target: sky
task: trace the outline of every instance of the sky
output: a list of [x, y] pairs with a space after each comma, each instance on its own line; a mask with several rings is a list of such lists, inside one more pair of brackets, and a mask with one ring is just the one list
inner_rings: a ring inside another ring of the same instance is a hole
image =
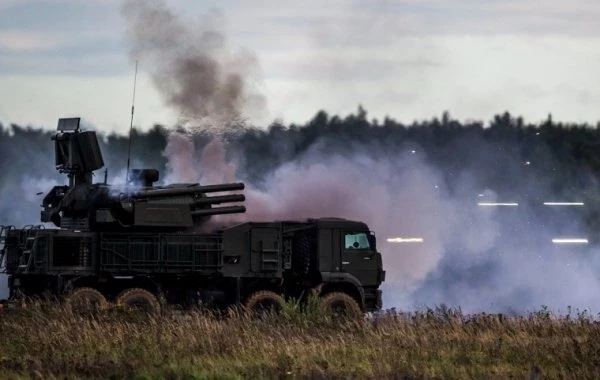
[[[258, 69], [251, 78], [252, 84], [266, 97], [266, 111], [256, 114], [249, 112], [248, 121], [263, 127], [277, 119], [285, 123], [304, 123], [322, 109], [332, 114], [346, 115], [363, 106], [372, 118], [390, 117], [405, 122], [432, 118], [446, 111], [459, 120], [487, 120], [507, 110], [532, 122], [544, 120], [550, 112], [555, 120], [597, 123], [600, 80], [597, 70], [600, 60], [600, 2], [589, 0], [405, 0], [253, 1], [227, 0], [167, 0], [168, 7], [189, 25], [203, 23], [203, 14], [214, 9], [219, 13], [229, 49], [253, 53]], [[120, 0], [0, 0], [0, 122], [55, 128], [58, 117], [79, 116], [99, 130], [127, 133], [130, 119], [135, 61], [131, 55]], [[156, 123], [171, 125], [178, 121], [177, 111], [166, 104], [150, 78], [145, 61], [140, 60], [136, 93], [134, 125], [144, 130]]]

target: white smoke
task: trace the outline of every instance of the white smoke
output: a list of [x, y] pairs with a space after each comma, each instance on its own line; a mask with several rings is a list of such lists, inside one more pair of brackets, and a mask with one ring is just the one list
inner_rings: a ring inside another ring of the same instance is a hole
[[[498, 309], [503, 311], [536, 308], [543, 304], [556, 308], [576, 307], [593, 308], [600, 300], [600, 285], [594, 269], [599, 262], [588, 248], [584, 253], [565, 249], [559, 252], [551, 243], [553, 225], [536, 211], [520, 206], [517, 214], [506, 210], [477, 208], [477, 195], [483, 192], [487, 199], [494, 198], [494, 189], [480, 189], [468, 167], [458, 172], [452, 188], [446, 186], [445, 173], [441, 173], [414, 149], [406, 150], [398, 148], [397, 153], [384, 155], [385, 149], [355, 143], [350, 154], [330, 155], [316, 143], [301, 157], [266, 174], [260, 187], [246, 184], [247, 214], [213, 217], [216, 222], [251, 220], [298, 219], [310, 217], [342, 217], [366, 221], [377, 234], [387, 276], [384, 291], [384, 307], [412, 308], [443, 303], [461, 307], [466, 311]], [[132, 45], [131, 56], [144, 61], [167, 105], [177, 111], [188, 132], [211, 130], [216, 137], [243, 121], [247, 111], [264, 109], [264, 97], [251, 85], [257, 62], [251, 53], [234, 54], [227, 48], [218, 15], [209, 15], [200, 26], [183, 22], [159, 0], [148, 2], [127, 0], [123, 8]], [[238, 171], [236, 163], [228, 160], [226, 146], [218, 137], [198, 152], [191, 134], [172, 133], [164, 153], [168, 161], [167, 182], [198, 182], [208, 184], [234, 181], [246, 177]], [[542, 193], [547, 184], [543, 177], [523, 176], [518, 160], [510, 152], [490, 154], [479, 151], [470, 153], [477, 166], [495, 165], [501, 159], [507, 186], [526, 193]], [[385, 238], [401, 235], [423, 238], [423, 244], [407, 245], [388, 243]], [[470, 152], [474, 142], [466, 140], [464, 148]], [[568, 222], [571, 215], [562, 215], [556, 218]]]
[[164, 180], [168, 183], [171, 182], [182, 182], [186, 183], [198, 181], [199, 173], [197, 167], [195, 155], [195, 149], [193, 141], [186, 134], [173, 132], [167, 138], [167, 144], [163, 153], [167, 160], [167, 166], [168, 173]]
[[[444, 184], [443, 174], [427, 163], [424, 157], [406, 150], [392, 156], [378, 156], [365, 149], [358, 149], [350, 156], [323, 154], [317, 144], [299, 159], [283, 165], [268, 175], [260, 188], [247, 184], [246, 193], [247, 214], [215, 216], [218, 222], [263, 221], [301, 219], [312, 217], [340, 217], [364, 221], [376, 232], [387, 276], [384, 286], [384, 306], [407, 309], [444, 304], [460, 307], [467, 312], [489, 310], [524, 312], [545, 305], [564, 312], [568, 306], [592, 310], [600, 301], [600, 283], [594, 269], [600, 263], [588, 248], [584, 256], [568, 248], [557, 249], [551, 242], [553, 232], [536, 213], [523, 205], [518, 212], [476, 206], [481, 192], [466, 172], [461, 178], [460, 187], [451, 192]], [[230, 182], [244, 175], [235, 172], [236, 164], [226, 161], [225, 144], [215, 140], [202, 151], [202, 161], [198, 163], [203, 178], [210, 178], [209, 183]], [[423, 239], [423, 244], [396, 244], [387, 242], [386, 237], [400, 236], [417, 236]], [[488, 189], [484, 193], [487, 200], [497, 200], [494, 192]], [[560, 217], [571, 217], [576, 221], [573, 215], [565, 214]]]

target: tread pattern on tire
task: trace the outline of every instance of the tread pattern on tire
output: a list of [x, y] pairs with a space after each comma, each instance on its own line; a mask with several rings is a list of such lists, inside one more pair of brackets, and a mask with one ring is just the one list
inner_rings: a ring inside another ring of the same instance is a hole
[[266, 299], [274, 302], [277, 306], [277, 310], [274, 312], [279, 312], [283, 309], [285, 301], [282, 296], [272, 291], [262, 290], [254, 293], [244, 302], [244, 306], [248, 312], [256, 312], [255, 308], [256, 308], [261, 301]]
[[67, 295], [66, 300], [69, 305], [74, 305], [76, 302], [86, 300], [86, 299], [93, 302], [97, 302], [96, 307], [100, 309], [106, 308], [108, 306], [108, 302], [103, 294], [97, 290], [93, 288], [89, 287], [81, 287], [74, 289], [71, 293]]
[[322, 312], [327, 314], [331, 313], [332, 309], [333, 303], [340, 302], [344, 302], [347, 314], [347, 317], [354, 318], [358, 318], [362, 316], [363, 312], [357, 301], [352, 297], [346, 293], [338, 292], [331, 292], [323, 296], [321, 303], [321, 308]]
[[117, 296], [116, 301], [117, 305], [127, 305], [136, 298], [142, 298], [147, 303], [151, 310], [145, 310], [151, 314], [158, 314], [160, 311], [160, 305], [155, 295], [145, 289], [139, 288], [130, 288], [123, 291]]

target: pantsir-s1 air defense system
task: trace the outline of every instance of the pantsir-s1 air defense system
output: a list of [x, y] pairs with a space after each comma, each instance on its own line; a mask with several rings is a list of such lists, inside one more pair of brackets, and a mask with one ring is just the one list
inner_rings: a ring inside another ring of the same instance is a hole
[[125, 186], [118, 187], [92, 181], [92, 172], [105, 166], [95, 131], [80, 131], [79, 118], [59, 120], [58, 131], [54, 138], [57, 170], [68, 175], [68, 185], [53, 187], [42, 201], [41, 221], [55, 227], [29, 226], [19, 229], [9, 225], [0, 227], [0, 268], [8, 274], [9, 301], [26, 296], [52, 295], [70, 304], [103, 307], [111, 303], [158, 312], [162, 303], [192, 307], [204, 305], [220, 308], [243, 306], [248, 310], [281, 309], [286, 299], [306, 300], [309, 295], [321, 296], [323, 309], [354, 314], [381, 309], [381, 285], [385, 276], [381, 255], [377, 250], [375, 236], [363, 222], [334, 218], [212, 225], [211, 218], [215, 214], [245, 213], [244, 194], [232, 193], [244, 189], [244, 183], [213, 184], [205, 186], [194, 184], [153, 185], [159, 180], [159, 171], [152, 169], [132, 170]]

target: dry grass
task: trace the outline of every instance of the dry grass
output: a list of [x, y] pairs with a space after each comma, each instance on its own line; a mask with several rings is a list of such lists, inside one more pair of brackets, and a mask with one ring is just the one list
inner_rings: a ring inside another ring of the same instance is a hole
[[205, 312], [195, 312], [184, 315], [168, 312], [158, 317], [147, 318], [117, 310], [87, 315], [76, 314], [63, 307], [48, 308], [43, 305], [32, 305], [27, 310], [6, 313], [0, 317], [0, 373], [2, 378], [65, 378], [233, 378], [502, 378], [528, 379], [534, 365], [541, 370], [540, 378], [558, 378], [573, 379], [600, 378], [600, 324], [585, 315], [555, 318], [543, 311], [524, 317], [512, 318], [485, 314], [465, 316], [453, 311], [441, 309], [409, 314], [396, 314], [365, 321], [333, 321], [310, 311], [301, 314], [294, 305], [288, 306], [283, 316], [254, 320], [238, 315], [218, 319]]

